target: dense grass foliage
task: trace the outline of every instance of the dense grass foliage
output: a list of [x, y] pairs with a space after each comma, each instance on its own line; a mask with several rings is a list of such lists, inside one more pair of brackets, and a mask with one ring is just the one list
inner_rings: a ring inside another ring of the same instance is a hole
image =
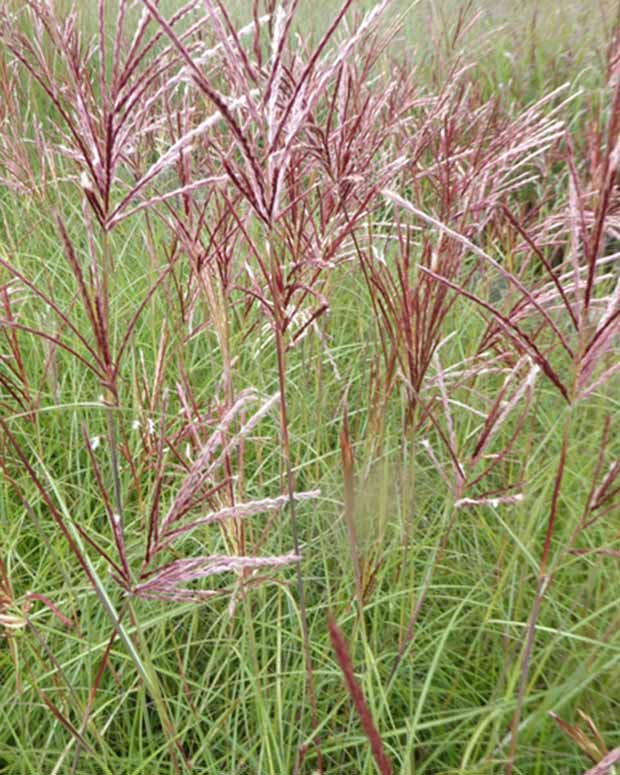
[[620, 533], [620, 10], [611, 2], [493, 2], [327, 2], [320, 7], [305, 0], [167, 0], [0, 0], [0, 772], [7, 775], [292, 774], [608, 774], [620, 770]]

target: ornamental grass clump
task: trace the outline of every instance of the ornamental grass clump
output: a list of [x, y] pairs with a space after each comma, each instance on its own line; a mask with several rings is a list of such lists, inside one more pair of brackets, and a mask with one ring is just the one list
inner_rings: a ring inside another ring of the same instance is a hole
[[[617, 29], [601, 50], [596, 95], [553, 73], [535, 88], [539, 3], [528, 10], [530, 86], [516, 84], [518, 35], [505, 53], [471, 1], [446, 16], [422, 3], [340, 1], [313, 26], [302, 0], [254, 0], [239, 5], [218, 0], [0, 0], [0, 633], [0, 698], [16, 689], [21, 703], [0, 703], [0, 769], [86, 775], [118, 772], [386, 773], [584, 771], [562, 732], [604, 773], [618, 766], [613, 730], [569, 723], [573, 700], [604, 720], [618, 698], [609, 676], [617, 669], [616, 589], [620, 484], [616, 387], [620, 376], [619, 184], [620, 90]], [[430, 49], [405, 37], [412, 24], [429, 32]]]

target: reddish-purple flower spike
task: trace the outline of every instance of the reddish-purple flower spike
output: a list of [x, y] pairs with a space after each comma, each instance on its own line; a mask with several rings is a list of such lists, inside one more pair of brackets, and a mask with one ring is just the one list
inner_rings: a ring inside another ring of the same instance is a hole
[[[253, 571], [300, 562], [300, 556], [293, 553], [269, 557], [253, 556], [190, 555], [185, 557], [183, 540], [196, 530], [213, 525], [222, 525], [233, 520], [243, 520], [259, 514], [281, 511], [290, 501], [289, 494], [241, 503], [222, 505], [203, 516], [196, 516], [195, 512], [207, 499], [222, 491], [227, 480], [220, 481], [225, 462], [232, 451], [237, 449], [258, 424], [279, 403], [278, 393], [262, 404], [234, 433], [230, 433], [233, 422], [257, 397], [254, 391], [246, 391], [239, 394], [234, 405], [222, 413], [219, 424], [206, 441], [189, 470], [165, 516], [161, 517], [161, 504], [166, 465], [164, 455], [165, 432], [162, 424], [156, 445], [157, 469], [151, 512], [141, 537], [142, 565], [132, 564], [132, 542], [127, 542], [127, 514], [122, 518], [114, 511], [113, 498], [108, 490], [85, 428], [84, 438], [97, 483], [107, 515], [115, 551], [111, 554], [83, 528], [75, 524], [87, 544], [108, 563], [113, 580], [130, 596], [168, 600], [202, 600], [217, 593], [212, 590], [192, 588], [191, 584], [214, 575], [237, 573], [251, 580]], [[319, 498], [319, 491], [293, 493], [296, 502]], [[167, 397], [164, 397], [164, 411], [157, 413], [166, 417]], [[172, 548], [178, 558], [167, 562]]]
[[211, 576], [233, 573], [238, 574], [268, 568], [276, 568], [300, 561], [299, 555], [290, 554], [270, 557], [216, 556], [195, 557], [188, 559], [175, 561], [159, 569], [155, 569], [144, 575], [145, 579], [134, 586], [131, 590], [131, 596], [169, 600], [183, 599], [197, 601], [218, 594], [213, 590], [192, 589], [186, 585]]
[[[267, 258], [262, 245], [255, 245], [245, 214], [236, 202], [230, 202], [246, 247], [255, 259], [258, 275], [247, 263], [249, 286], [242, 289], [259, 303], [284, 333], [288, 321], [295, 318], [305, 301], [318, 300], [313, 314], [317, 318], [328, 306], [321, 296], [322, 269], [332, 265], [341, 248], [371, 206], [372, 194], [388, 183], [405, 164], [405, 159], [379, 153], [391, 133], [391, 121], [377, 119], [381, 110], [398, 101], [404, 115], [410, 95], [396, 95], [394, 87], [374, 90], [376, 104], [344, 101], [335, 115], [330, 89], [342, 81], [342, 71], [358, 56], [363, 57], [358, 72], [345, 79], [356, 91], [366, 91], [365, 82], [383, 44], [372, 37], [387, 0], [379, 3], [339, 45], [332, 42], [352, 0], [346, 0], [316, 48], [305, 57], [292, 53], [289, 35], [297, 2], [279, 7], [269, 27], [271, 34], [269, 67], [259, 68], [243, 40], [246, 28], [236, 32], [222, 2], [207, 1], [208, 22], [218, 33], [219, 44], [211, 50], [212, 57], [194, 56], [153, 2], [145, 0], [145, 6], [175, 47], [195, 85], [210, 99], [217, 111], [197, 126], [191, 123], [145, 175], [143, 182], [177, 160], [184, 149], [208, 137], [208, 153], [197, 152], [192, 159], [198, 179], [219, 185], [228, 200], [232, 189], [266, 228], [271, 253]], [[313, 112], [331, 105], [333, 114], [327, 144], [350, 161], [323, 174], [322, 145], [314, 142], [317, 128]], [[200, 233], [189, 225], [201, 204], [194, 198], [185, 169], [178, 192], [184, 197], [185, 216], [174, 215], [174, 227], [187, 245], [189, 234], [201, 241]], [[224, 85], [222, 92], [215, 91], [207, 68], [213, 58], [218, 61], [218, 82]], [[253, 26], [256, 37], [263, 33], [258, 19]], [[157, 196], [152, 203], [161, 203], [166, 194]], [[326, 208], [327, 200], [338, 203], [336, 207]], [[361, 149], [365, 155], [355, 163]]]
[[[0, 184], [16, 194], [44, 199], [47, 190], [48, 178], [54, 166], [47, 142], [36, 117], [31, 120], [23, 106], [29, 103], [23, 84], [16, 71], [4, 56], [0, 60]], [[9, 12], [2, 9], [0, 13], [0, 31], [3, 26], [10, 28]], [[34, 143], [37, 153], [31, 153], [29, 135], [34, 134]]]
[[[198, 528], [218, 523], [222, 523], [228, 520], [237, 520], [244, 519], [257, 514], [278, 511], [284, 508], [288, 501], [288, 496], [284, 495], [273, 498], [270, 498], [242, 503], [238, 503], [233, 506], [223, 508], [206, 516], [195, 519], [188, 523], [174, 529], [161, 530], [158, 534], [158, 542], [153, 549], [153, 552], [158, 552], [169, 546], [177, 539], [192, 532]], [[318, 490], [294, 494], [295, 500], [299, 502], [318, 498], [321, 493]]]
[[613, 773], [615, 766], [620, 760], [620, 747], [612, 750], [599, 762], [593, 767], [583, 774], [586, 775], [608, 775], [608, 773]]
[[333, 617], [328, 617], [328, 628], [330, 637], [336, 656], [344, 677], [347, 689], [357, 712], [365, 734], [369, 742], [378, 769], [381, 775], [392, 775], [393, 771], [391, 763], [385, 752], [382, 740], [375, 724], [360, 687], [355, 676], [353, 667], [344, 638]]
[[[509, 227], [523, 242], [515, 249], [520, 258], [515, 269], [493, 259], [470, 240], [465, 230], [454, 228], [408, 203], [398, 202], [422, 220], [463, 245], [467, 252], [477, 256], [508, 284], [507, 300], [517, 298], [510, 307], [490, 304], [458, 283], [424, 268], [437, 281], [474, 302], [492, 316], [485, 346], [493, 346], [501, 332], [521, 352], [528, 353], [570, 404], [586, 399], [601, 388], [620, 372], [616, 357], [620, 335], [620, 283], [614, 268], [620, 256], [610, 253], [606, 245], [606, 236], [613, 238], [620, 224], [620, 203], [616, 181], [620, 158], [620, 123], [617, 117], [620, 104], [620, 84], [616, 81], [611, 88], [611, 107], [608, 118], [602, 116], [598, 119], [596, 163], [589, 169], [577, 163], [570, 137], [566, 137], [566, 150], [562, 155], [568, 172], [567, 202], [561, 204], [561, 211], [545, 219], [534, 229], [527, 229], [502, 201], [498, 209], [507, 219]], [[545, 252], [551, 247], [565, 257], [560, 263], [550, 262]], [[525, 271], [533, 264], [540, 264], [544, 274]], [[395, 201], [398, 194], [387, 191], [385, 195]]]
[[[175, 49], [165, 43], [164, 33], [153, 25], [149, 14], [143, 12], [136, 26], [129, 12], [130, 0], [120, 0], [115, 6], [111, 41], [107, 31], [111, 4], [98, 0], [98, 31], [94, 41], [86, 41], [80, 31], [78, 6], [74, 3], [68, 12], [61, 15], [55, 6], [38, 0], [31, 0], [22, 11], [30, 17], [29, 35], [22, 33], [17, 22], [9, 24], [3, 34], [7, 49], [41, 88], [58, 114], [53, 126], [60, 141], [56, 150], [76, 165], [81, 189], [95, 217], [104, 229], [110, 229], [119, 222], [121, 212], [141, 191], [127, 183], [137, 172], [143, 142], [148, 141], [159, 122], [158, 106], [176, 84], [180, 61]], [[198, 5], [198, 0], [190, 0], [169, 20], [172, 27], [187, 19]], [[196, 32], [195, 23], [179, 35], [182, 41]], [[114, 205], [118, 190], [125, 190], [120, 204]]]

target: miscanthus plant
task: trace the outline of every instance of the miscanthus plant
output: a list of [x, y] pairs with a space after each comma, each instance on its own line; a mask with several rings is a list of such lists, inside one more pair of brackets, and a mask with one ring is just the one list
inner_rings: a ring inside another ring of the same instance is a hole
[[[471, 35], [490, 46], [472, 2], [431, 30], [435, 51], [424, 60], [405, 41], [403, 29], [424, 4], [341, 2], [311, 31], [303, 0], [254, 0], [237, 9], [219, 0], [6, 1], [0, 4], [0, 348], [0, 627], [6, 639], [0, 670], [17, 694], [19, 711], [3, 710], [0, 771], [33, 772], [35, 754], [44, 751], [44, 772], [524, 772], [585, 772], [572, 740], [602, 775], [618, 763], [617, 734], [603, 719], [620, 700], [607, 678], [617, 664], [616, 625], [599, 619], [613, 609], [620, 479], [616, 407], [620, 357], [620, 285], [618, 265], [620, 87], [617, 34], [607, 40], [596, 105], [583, 122], [578, 84], [555, 82], [528, 104], [482, 86]], [[30, 718], [41, 730], [28, 742]], [[527, 28], [535, 41], [536, 8]]]

